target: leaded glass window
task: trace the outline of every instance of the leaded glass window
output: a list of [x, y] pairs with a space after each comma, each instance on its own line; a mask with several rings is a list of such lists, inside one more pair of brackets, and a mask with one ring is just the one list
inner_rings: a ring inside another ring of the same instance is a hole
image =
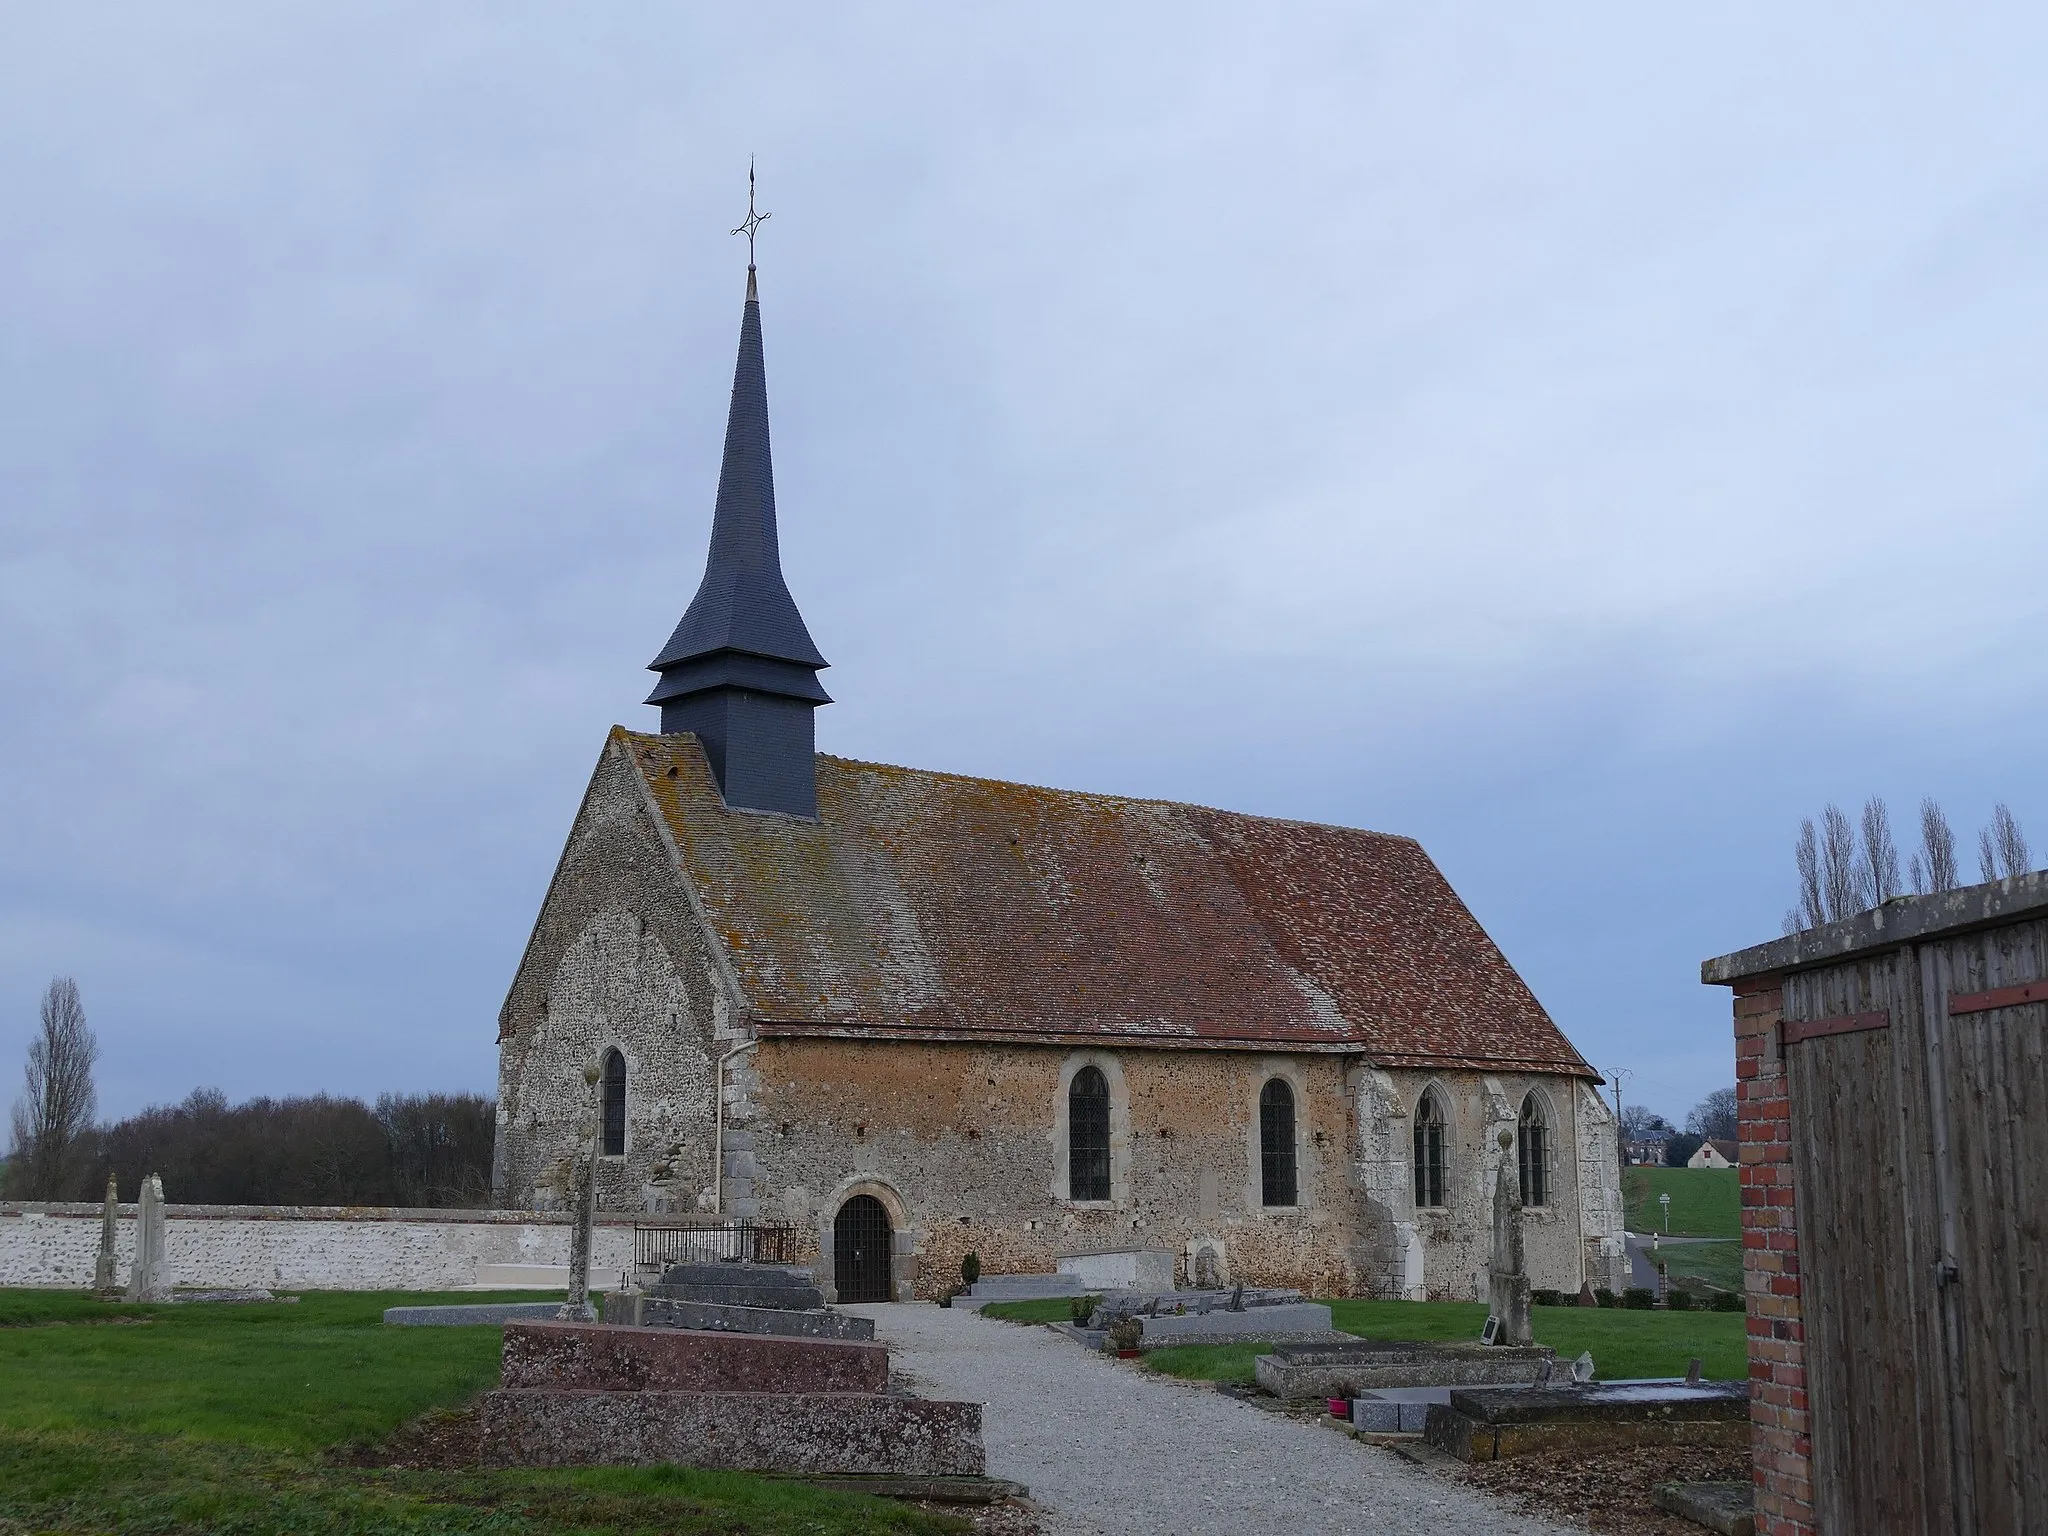
[[1435, 1092], [1425, 1092], [1416, 1114], [1413, 1133], [1414, 1147], [1413, 1151], [1415, 1204], [1418, 1208], [1441, 1208], [1445, 1203], [1445, 1123], [1442, 1109]]
[[1079, 1201], [1105, 1201], [1111, 1198], [1110, 1133], [1110, 1109], [1108, 1085], [1101, 1070], [1089, 1065], [1074, 1075], [1069, 1090], [1069, 1170], [1070, 1198]]
[[1297, 1183], [1294, 1094], [1286, 1082], [1276, 1078], [1266, 1082], [1260, 1096], [1262, 1203], [1267, 1206], [1292, 1206], [1297, 1204]]

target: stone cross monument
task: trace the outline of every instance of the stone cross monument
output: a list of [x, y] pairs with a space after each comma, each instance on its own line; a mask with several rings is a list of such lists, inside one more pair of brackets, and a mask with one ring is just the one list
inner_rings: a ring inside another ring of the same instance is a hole
[[117, 1291], [115, 1253], [119, 1218], [117, 1184], [115, 1176], [109, 1173], [104, 1197], [99, 1250], [95, 1269], [94, 1292], [103, 1298], [110, 1297]]
[[1489, 1316], [1498, 1322], [1495, 1342], [1507, 1345], [1530, 1345], [1533, 1341], [1531, 1318], [1531, 1285], [1525, 1269], [1525, 1252], [1519, 1184], [1512, 1156], [1514, 1134], [1504, 1129], [1498, 1138], [1501, 1149], [1493, 1205], [1493, 1236], [1489, 1278]]
[[165, 1218], [161, 1180], [157, 1174], [151, 1174], [143, 1182], [139, 1193], [137, 1234], [131, 1278], [126, 1294], [127, 1301], [159, 1302], [171, 1300], [171, 1289], [165, 1251]]
[[598, 1139], [601, 1125], [600, 1101], [602, 1070], [594, 1061], [583, 1070], [589, 1094], [582, 1130], [583, 1156], [579, 1158], [579, 1183], [576, 1190], [575, 1218], [572, 1233], [568, 1297], [558, 1314], [558, 1321], [594, 1322], [598, 1319], [589, 1298], [589, 1270], [597, 1197], [597, 1170], [600, 1148]]

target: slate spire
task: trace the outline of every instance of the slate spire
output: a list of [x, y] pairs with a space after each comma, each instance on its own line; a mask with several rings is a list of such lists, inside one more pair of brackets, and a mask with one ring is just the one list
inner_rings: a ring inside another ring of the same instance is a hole
[[730, 807], [816, 816], [813, 709], [831, 701], [814, 674], [827, 665], [809, 634], [780, 570], [757, 281], [751, 263], [706, 569], [696, 596], [651, 668], [661, 676], [646, 702], [660, 707], [663, 733], [694, 732], [701, 742]]

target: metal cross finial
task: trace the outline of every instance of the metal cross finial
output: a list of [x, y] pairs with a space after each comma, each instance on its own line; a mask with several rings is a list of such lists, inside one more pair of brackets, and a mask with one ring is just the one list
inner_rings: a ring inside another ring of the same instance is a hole
[[773, 215], [766, 213], [757, 213], [755, 209], [755, 174], [753, 161], [750, 157], [749, 174], [749, 212], [745, 221], [731, 232], [734, 236], [744, 233], [749, 241], [749, 271], [754, 270], [754, 251], [756, 234], [759, 227]]

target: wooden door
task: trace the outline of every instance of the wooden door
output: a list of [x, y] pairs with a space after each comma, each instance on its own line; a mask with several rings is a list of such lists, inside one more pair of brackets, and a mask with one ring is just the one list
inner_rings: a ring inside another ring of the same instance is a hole
[[[1942, 1302], [1936, 1269], [1940, 1230], [1917, 961], [1908, 950], [1787, 978], [1784, 1035], [1799, 1252], [1779, 1257], [1796, 1268], [1801, 1292], [1816, 1515], [1824, 1532], [1952, 1535], [1952, 1433], [1945, 1381]], [[1758, 1320], [1787, 1333], [1789, 1324]]]
[[1943, 1050], [1940, 1079], [1954, 1173], [1953, 1284], [1956, 1374], [1950, 1385], [1957, 1421], [1967, 1426], [1962, 1462], [1975, 1510], [1975, 1530], [2048, 1531], [2048, 1273], [2048, 971], [2048, 923], [2014, 924], [1948, 941], [1927, 951], [1930, 1002], [1939, 1008]]

